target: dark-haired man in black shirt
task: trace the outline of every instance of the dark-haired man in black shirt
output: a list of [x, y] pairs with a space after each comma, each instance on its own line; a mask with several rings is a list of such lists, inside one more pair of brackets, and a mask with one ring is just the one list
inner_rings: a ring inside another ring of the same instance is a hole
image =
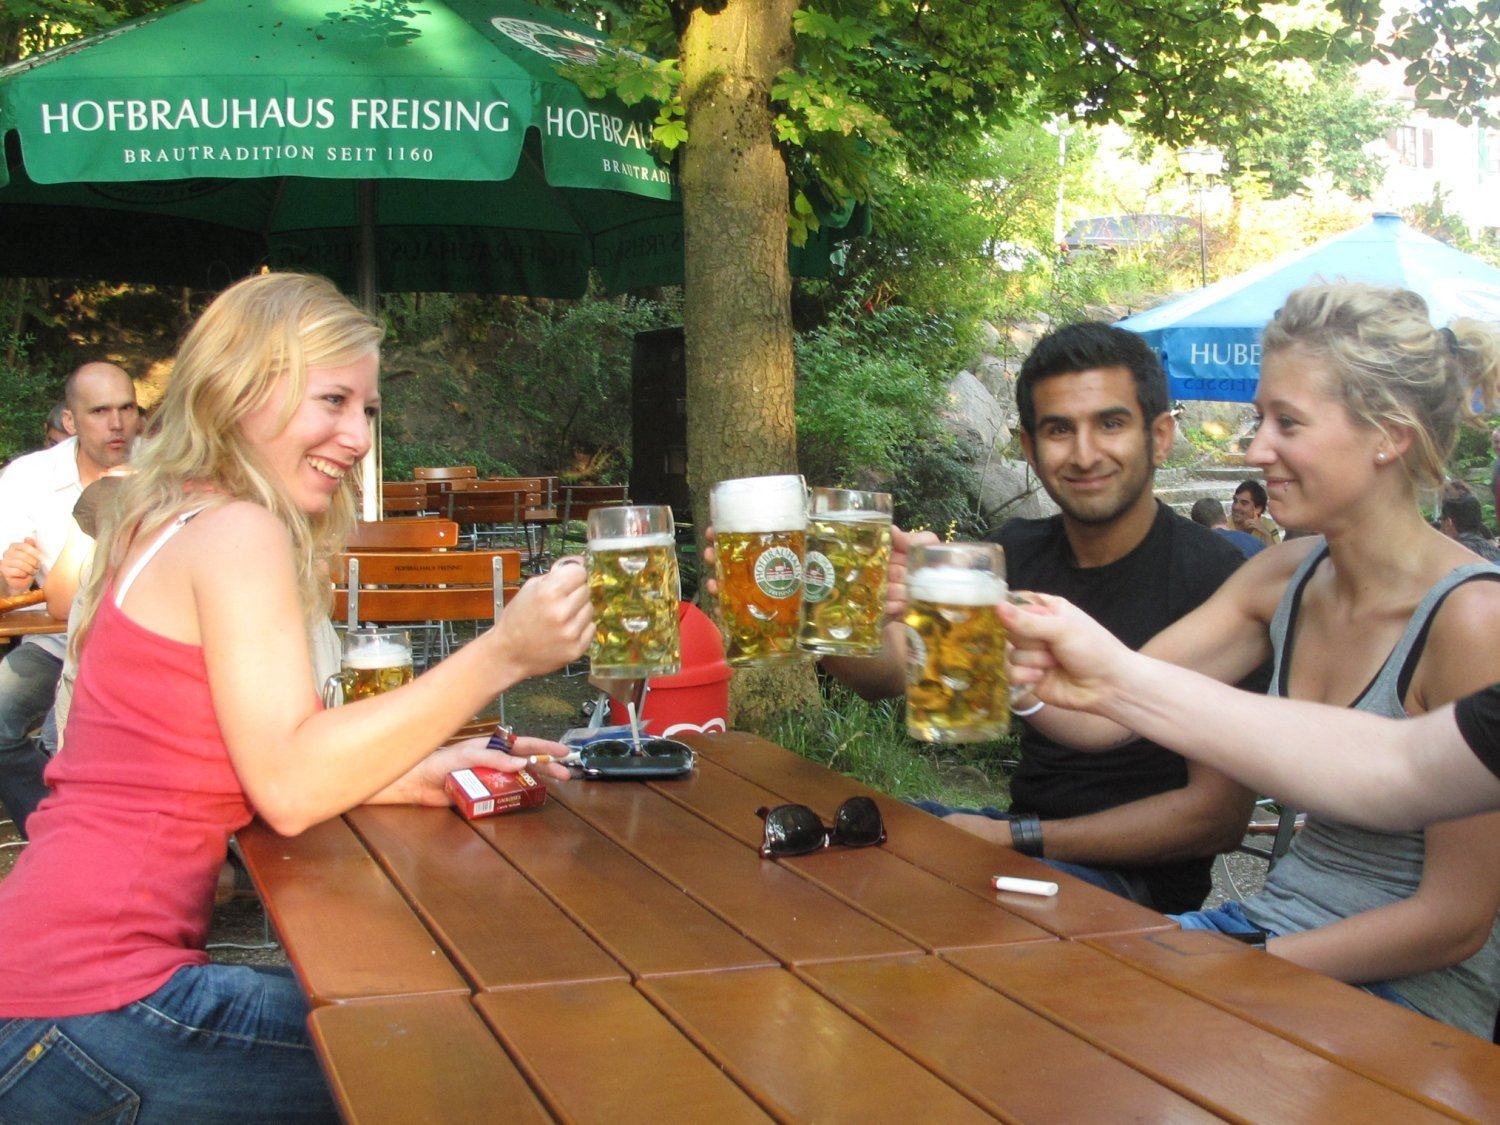
[[[1243, 559], [1234, 546], [1154, 500], [1153, 473], [1170, 451], [1174, 430], [1161, 363], [1139, 336], [1103, 324], [1084, 323], [1064, 327], [1041, 339], [1018, 373], [1016, 394], [1024, 453], [1062, 513], [1043, 520], [1010, 520], [995, 538], [1004, 548], [1011, 587], [1064, 595], [1134, 649], [1203, 602]], [[1011, 784], [1011, 812], [955, 810], [929, 804], [927, 808], [986, 838], [1039, 855], [1055, 865], [1165, 913], [1197, 909], [1209, 889], [1211, 857], [1241, 841], [1254, 795], [1217, 772], [1141, 739], [1104, 754], [1077, 752], [1053, 742], [1029, 723], [1022, 735], [1022, 763]], [[866, 696], [894, 695], [903, 690], [905, 653], [900, 626], [887, 628], [887, 653], [872, 660], [825, 658], [824, 667]]]

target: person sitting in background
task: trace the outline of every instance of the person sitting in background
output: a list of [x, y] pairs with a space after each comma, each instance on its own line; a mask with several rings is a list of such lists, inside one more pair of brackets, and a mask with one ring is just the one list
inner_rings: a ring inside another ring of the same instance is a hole
[[74, 433], [68, 426], [67, 407], [65, 402], [56, 403], [49, 413], [44, 428], [44, 437], [42, 449], [48, 449], [64, 441]]
[[[1262, 419], [1246, 459], [1265, 474], [1278, 523], [1319, 535], [1279, 545], [1250, 559], [1201, 608], [1144, 645], [1142, 651], [1231, 683], [1270, 655], [1274, 660], [1272, 693], [1400, 718], [1436, 709], [1500, 679], [1500, 567], [1485, 563], [1426, 524], [1416, 502], [1418, 488], [1436, 488], [1473, 396], [1493, 403], [1500, 377], [1500, 336], [1480, 321], [1456, 321], [1451, 329], [1433, 329], [1424, 300], [1407, 290], [1362, 285], [1309, 285], [1294, 292], [1265, 330], [1256, 404]], [[1245, 901], [1178, 917], [1184, 927], [1268, 935], [1267, 950], [1488, 1039], [1500, 1004], [1500, 939], [1494, 928], [1500, 901], [1500, 818], [1488, 816], [1437, 824], [1424, 833], [1375, 833], [1312, 815], [1258, 893]], [[1073, 712], [1047, 708], [1030, 720], [1069, 745], [1099, 747], [1136, 734]]]
[[[561, 565], [524, 585], [492, 628], [404, 687], [324, 711], [311, 647], [330, 610], [329, 566], [354, 520], [354, 468], [369, 449], [378, 400], [379, 327], [322, 278], [272, 273], [244, 279], [219, 295], [185, 336], [159, 416], [97, 539], [91, 576], [79, 595], [78, 672], [65, 747], [46, 769], [52, 792], [32, 816], [32, 841], [0, 886], [0, 926], [7, 942], [0, 980], [0, 1120], [333, 1121], [337, 1114], [308, 1040], [306, 1002], [290, 973], [209, 962], [203, 947], [229, 837], [257, 815], [276, 832], [292, 835], [365, 802], [447, 805], [442, 782], [452, 770], [478, 764], [513, 771], [527, 762], [472, 739], [444, 749], [443, 741], [508, 687], [566, 664], [585, 652], [593, 628], [583, 566]], [[566, 754], [560, 744], [522, 738], [516, 754]], [[561, 780], [567, 769], [550, 763], [535, 768]]]
[[1236, 487], [1231, 507], [1233, 527], [1254, 537], [1265, 546], [1270, 546], [1279, 541], [1277, 526], [1265, 515], [1269, 497], [1261, 481], [1252, 479], [1243, 481]]
[[1261, 540], [1246, 532], [1230, 528], [1225, 510], [1221, 502], [1215, 498], [1205, 497], [1194, 502], [1190, 511], [1190, 516], [1194, 522], [1206, 527], [1220, 535], [1232, 544], [1248, 559], [1264, 549], [1265, 545]]
[[[0, 543], [7, 544], [0, 565], [1, 593], [17, 594], [44, 583], [70, 532], [72, 509], [84, 488], [127, 460], [140, 429], [134, 385], [127, 372], [111, 363], [82, 364], [66, 380], [64, 422], [75, 435], [52, 447], [15, 459], [0, 475]], [[0, 799], [24, 836], [29, 815], [46, 792], [42, 779], [47, 753], [56, 750], [54, 745], [38, 746], [32, 735], [52, 707], [63, 660], [64, 639], [61, 635], [28, 636], [0, 661]]]
[[1438, 529], [1489, 562], [1500, 562], [1500, 549], [1484, 524], [1482, 509], [1478, 498], [1466, 491], [1443, 498]]

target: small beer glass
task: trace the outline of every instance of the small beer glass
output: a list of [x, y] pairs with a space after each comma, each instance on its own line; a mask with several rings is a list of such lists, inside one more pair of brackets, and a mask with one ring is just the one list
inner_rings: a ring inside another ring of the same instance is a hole
[[878, 655], [882, 649], [882, 635], [891, 544], [892, 507], [890, 494], [820, 487], [812, 489], [803, 570], [803, 593], [798, 647], [814, 653], [862, 657]]
[[680, 583], [672, 510], [666, 506], [627, 506], [596, 509], [589, 514], [587, 528], [587, 562], [589, 587], [596, 628], [590, 650], [591, 674], [597, 677], [636, 680], [680, 671], [679, 611]]
[[350, 629], [344, 633], [341, 671], [329, 677], [324, 685], [323, 696], [325, 706], [337, 706], [393, 690], [411, 681], [414, 677], [411, 645], [406, 631], [402, 629], [362, 627]]
[[951, 543], [913, 547], [908, 564], [906, 626], [907, 658], [907, 725], [910, 738], [941, 744], [994, 740], [1007, 733], [1010, 718], [1004, 647], [1005, 635], [997, 606], [1007, 596], [1002, 552], [997, 545], [985, 543]]
[[806, 487], [800, 476], [788, 475], [722, 481], [710, 492], [710, 512], [714, 529], [722, 631], [725, 639], [727, 663], [733, 667], [776, 665], [806, 658], [796, 647], [801, 611], [802, 567], [807, 521]]

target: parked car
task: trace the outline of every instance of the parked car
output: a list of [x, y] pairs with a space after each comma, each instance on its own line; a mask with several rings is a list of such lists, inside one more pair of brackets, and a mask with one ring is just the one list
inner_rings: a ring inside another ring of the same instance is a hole
[[1139, 249], [1171, 240], [1179, 232], [1193, 227], [1193, 221], [1187, 217], [1164, 214], [1133, 213], [1122, 215], [1092, 217], [1075, 221], [1067, 232], [1060, 249], [1065, 256], [1082, 251], [1098, 251], [1113, 253], [1123, 249]]

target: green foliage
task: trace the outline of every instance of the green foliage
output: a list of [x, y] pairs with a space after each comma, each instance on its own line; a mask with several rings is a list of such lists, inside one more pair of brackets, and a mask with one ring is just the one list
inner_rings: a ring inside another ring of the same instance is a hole
[[997, 767], [1001, 755], [1014, 755], [1014, 741], [1008, 739], [987, 748], [939, 749], [914, 742], [906, 736], [904, 702], [898, 699], [872, 702], [864, 700], [834, 680], [822, 680], [823, 710], [811, 716], [789, 713], [780, 717], [766, 734], [769, 739], [815, 761], [853, 777], [872, 788], [896, 798], [932, 799], [962, 805], [991, 804], [1003, 808], [1009, 804], [1008, 791]]
[[[0, 463], [41, 447], [47, 414], [60, 398], [62, 380], [47, 361], [33, 361], [30, 356], [31, 338], [16, 331], [17, 310], [0, 301]], [[5, 293], [9, 296], [15, 291], [7, 286]]]
[[622, 481], [628, 471], [632, 345], [635, 333], [676, 323], [681, 315], [677, 303], [591, 297], [569, 302], [423, 294], [387, 298], [388, 346], [384, 392], [386, 418], [406, 423], [386, 428], [385, 473], [394, 479], [416, 464], [474, 464], [498, 475], [545, 473]]
[[382, 476], [388, 480], [411, 480], [415, 467], [465, 465], [474, 465], [480, 477], [502, 477], [519, 475], [519, 471], [512, 465], [497, 458], [487, 450], [459, 441], [440, 442], [426, 441], [400, 441], [386, 440], [382, 446]]
[[1495, 458], [1487, 427], [1463, 426], [1459, 431], [1456, 443], [1448, 461], [1448, 476], [1463, 479], [1473, 474], [1487, 470]]
[[936, 438], [935, 408], [940, 402], [955, 352], [947, 324], [927, 319], [911, 310], [892, 308], [859, 316], [847, 308], [818, 328], [797, 339], [799, 464], [808, 478], [828, 485], [890, 480], [906, 447]]
[[1367, 154], [1364, 147], [1405, 118], [1405, 110], [1385, 96], [1361, 88], [1351, 66], [1330, 66], [1314, 69], [1302, 64], [1250, 69], [1249, 74], [1257, 91], [1256, 100], [1226, 115], [1223, 122], [1230, 174], [1238, 183], [1248, 176], [1263, 183], [1267, 199], [1313, 192], [1315, 178], [1325, 175], [1333, 185], [1357, 199], [1368, 199], [1381, 185], [1385, 171], [1383, 163]]

